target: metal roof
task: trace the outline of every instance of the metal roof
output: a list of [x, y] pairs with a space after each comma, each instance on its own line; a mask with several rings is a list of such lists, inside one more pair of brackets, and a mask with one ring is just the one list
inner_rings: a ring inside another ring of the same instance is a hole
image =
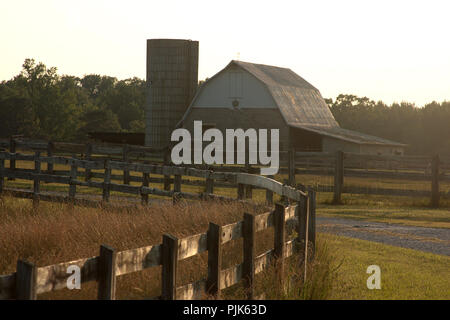
[[234, 65], [239, 66], [254, 76], [259, 80], [265, 84], [280, 110], [283, 117], [288, 125], [305, 124], [316, 124], [330, 126], [339, 126], [334, 118], [328, 106], [317, 89], [290, 69], [232, 60], [227, 67]]
[[348, 141], [353, 143], [362, 144], [376, 145], [393, 146], [399, 146], [404, 147], [408, 145], [404, 144], [370, 135], [338, 127], [315, 126], [313, 125], [295, 125], [291, 127], [293, 127], [316, 133], [341, 140]]

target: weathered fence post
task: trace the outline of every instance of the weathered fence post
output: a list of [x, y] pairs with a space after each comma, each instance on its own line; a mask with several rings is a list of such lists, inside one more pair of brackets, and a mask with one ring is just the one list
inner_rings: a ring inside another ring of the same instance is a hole
[[208, 194], [213, 194], [214, 190], [214, 179], [211, 178], [211, 176], [213, 173], [213, 171], [209, 171], [208, 177], [206, 178], [205, 185], [205, 192]]
[[219, 225], [213, 223], [209, 223], [208, 236], [207, 235], [208, 255], [208, 276], [206, 285], [207, 291], [210, 295], [215, 295], [217, 299], [220, 299], [220, 292], [221, 294], [220, 285], [220, 278], [222, 262], [222, 227]]
[[181, 192], [181, 178], [182, 176], [178, 174], [177, 174], [175, 175], [174, 176], [174, 187], [173, 191], [176, 192]]
[[[15, 156], [16, 150], [16, 143], [15, 139], [11, 137], [10, 140], [10, 145], [9, 150], [12, 155], [11, 156], [10, 161], [10, 165], [9, 167], [12, 174], [13, 172], [13, 175], [16, 168], [16, 159], [15, 161], [16, 155]], [[15, 178], [13, 177], [9, 177], [8, 180], [15, 180]]]
[[76, 191], [76, 187], [75, 180], [77, 180], [77, 173], [78, 169], [75, 163], [73, 162], [72, 161], [70, 173], [69, 192], [69, 199], [70, 203], [74, 204], [75, 200]]
[[[274, 192], [272, 190], [268, 189], [266, 189], [266, 204], [271, 206], [272, 204], [273, 206], [273, 196]], [[269, 177], [267, 178], [274, 179], [274, 176], [272, 175], [266, 177]]]
[[439, 172], [440, 162], [439, 155], [434, 155], [431, 161], [431, 203], [432, 207], [439, 207], [440, 198], [439, 189]]
[[250, 300], [254, 299], [255, 294], [254, 291], [255, 265], [255, 239], [256, 233], [255, 216], [246, 212], [244, 215], [243, 232], [243, 240], [244, 246], [243, 251], [244, 255], [243, 266], [243, 278], [245, 282], [244, 285], [247, 290], [247, 296]]
[[[253, 187], [254, 186], [247, 184], [249, 185], [245, 185], [245, 198], [248, 199], [252, 199]], [[253, 169], [250, 164], [247, 163], [246, 166], [246, 172], [250, 174], [252, 174], [253, 173]]]
[[163, 234], [162, 253], [162, 300], [175, 300], [176, 298], [177, 269], [178, 259], [178, 250], [179, 242], [178, 238], [168, 234]]
[[109, 159], [106, 159], [105, 162], [104, 166], [105, 170], [104, 175], [103, 192], [103, 196], [102, 198], [104, 202], [109, 202], [110, 194], [110, 190], [111, 174], [111, 170], [110, 163]]
[[117, 251], [106, 245], [100, 245], [100, 252], [98, 270], [98, 300], [115, 300], [116, 284], [116, 263]]
[[0, 198], [3, 191], [4, 185], [4, 173], [5, 165], [5, 161], [4, 159], [0, 159]]
[[311, 252], [312, 252], [311, 259], [313, 259], [315, 254], [316, 244], [316, 191], [311, 188], [308, 189], [309, 205], [309, 214], [308, 233], [309, 237], [308, 238], [312, 245]]
[[[93, 147], [91, 143], [87, 143], [86, 146], [86, 150], [85, 157], [88, 161], [92, 160], [92, 153]], [[85, 170], [85, 181], [88, 182], [91, 180], [91, 169], [87, 168]]]
[[335, 164], [334, 185], [334, 192], [333, 203], [337, 204], [341, 203], [341, 198], [343, 183], [344, 166], [343, 157], [343, 152], [341, 151], [337, 151], [335, 155]]
[[37, 300], [37, 269], [35, 265], [26, 261], [19, 260], [17, 263], [16, 280], [16, 299], [21, 300]]
[[283, 285], [284, 275], [285, 238], [286, 231], [285, 230], [286, 223], [285, 222], [285, 206], [280, 203], [275, 203], [274, 220], [274, 257], [276, 261], [277, 267], [277, 275], [279, 280]]
[[295, 149], [293, 148], [291, 148], [288, 153], [288, 183], [290, 186], [294, 186], [296, 185], [295, 170]]
[[[127, 166], [126, 165], [123, 171], [123, 183], [126, 184], [126, 185], [130, 183], [130, 174], [128, 168], [127, 170]], [[125, 144], [123, 147], [123, 161], [124, 163], [128, 163], [129, 153], [129, 148], [128, 144]]]
[[298, 211], [298, 220], [299, 222], [297, 226], [298, 228], [298, 239], [300, 243], [301, 247], [301, 250], [305, 250], [304, 249], [306, 242], [306, 231], [307, 215], [308, 205], [307, 207], [308, 197], [306, 196], [302, 196], [301, 201], [298, 202], [298, 205], [296, 210]]
[[243, 200], [244, 198], [244, 186], [245, 188], [244, 184], [239, 183], [237, 187], [237, 199], [239, 200]]
[[[51, 141], [49, 141], [47, 147], [47, 155], [48, 157], [52, 157], [53, 155], [53, 142]], [[47, 173], [49, 174], [53, 174], [54, 166], [52, 162], [48, 162], [47, 165]]]
[[[164, 152], [164, 166], [170, 166], [171, 161], [170, 154], [170, 149], [166, 149]], [[163, 177], [164, 185], [164, 190], [169, 191], [170, 191], [170, 186], [171, 184], [170, 179], [170, 175], [166, 174], [164, 174], [164, 179]]]
[[[149, 185], [149, 173], [143, 172], [143, 179], [142, 186], [144, 187], [148, 187]], [[147, 193], [142, 193], [141, 196], [141, 200], [143, 205], [148, 205], [148, 201], [149, 197]]]
[[40, 152], [36, 150], [34, 157], [34, 167], [35, 165], [34, 171], [35, 173], [33, 181], [33, 207], [37, 207], [39, 203], [40, 184], [40, 180], [38, 176], [41, 172]]

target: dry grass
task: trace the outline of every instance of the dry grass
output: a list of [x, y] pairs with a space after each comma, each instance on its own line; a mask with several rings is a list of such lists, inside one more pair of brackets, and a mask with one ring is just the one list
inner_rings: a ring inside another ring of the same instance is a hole
[[[33, 209], [31, 201], [3, 196], [0, 201], [0, 275], [15, 272], [17, 259], [24, 259], [34, 263], [39, 267], [98, 255], [100, 244], [106, 244], [118, 250], [124, 250], [161, 243], [163, 233], [171, 233], [179, 238], [207, 231], [209, 222], [225, 225], [242, 219], [243, 212], [258, 213], [267, 212], [267, 207], [234, 202], [230, 203], [210, 202], [182, 202], [174, 206], [171, 202], [164, 202], [150, 207], [118, 208], [103, 209], [99, 208], [70, 207], [66, 205], [42, 202], [37, 210]], [[144, 299], [160, 295], [161, 267], [155, 267], [147, 270], [117, 277], [117, 299]], [[206, 278], [207, 274], [207, 252], [179, 262], [179, 285]], [[95, 282], [82, 284], [82, 290], [63, 290], [39, 295], [38, 299], [95, 299], [97, 287]], [[225, 243], [223, 250], [223, 269], [242, 262], [242, 239]], [[273, 227], [257, 233], [257, 255], [273, 247]], [[236, 298], [239, 291], [239, 284], [224, 294], [224, 298]], [[277, 298], [287, 298], [281, 295]]]

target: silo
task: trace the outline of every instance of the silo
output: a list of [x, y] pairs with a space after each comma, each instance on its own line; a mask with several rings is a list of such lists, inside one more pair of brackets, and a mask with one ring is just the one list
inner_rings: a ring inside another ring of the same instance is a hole
[[147, 42], [147, 91], [146, 114], [145, 143], [147, 146], [158, 147], [163, 147], [168, 145], [170, 141], [170, 136], [176, 125], [181, 119], [194, 96], [198, 85], [198, 55], [199, 41], [172, 39], [149, 39]]

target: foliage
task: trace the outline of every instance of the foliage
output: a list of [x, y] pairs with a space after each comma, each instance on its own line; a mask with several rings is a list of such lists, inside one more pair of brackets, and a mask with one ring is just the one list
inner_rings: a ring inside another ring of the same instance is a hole
[[110, 131], [114, 132], [131, 131], [136, 132], [143, 131], [145, 92], [145, 81], [137, 78], [126, 79], [120, 81], [113, 77], [92, 74], [86, 75], [81, 78], [65, 75], [61, 76], [57, 74], [57, 68], [47, 68], [42, 62], [36, 63], [34, 59], [25, 59], [21, 73], [10, 80], [0, 82], [0, 136], [5, 137], [15, 134], [23, 134], [29, 137], [62, 141], [67, 140], [83, 140], [87, 138], [87, 133], [91, 131]]
[[[67, 75], [59, 76], [55, 67], [48, 68], [42, 62], [36, 63], [34, 59], [26, 59], [21, 72], [10, 80], [0, 82], [0, 138], [16, 134], [23, 134], [28, 137], [58, 140], [85, 140], [89, 131], [143, 132], [145, 127], [144, 116], [144, 109], [146, 94], [146, 82], [136, 77], [123, 80], [108, 76], [95, 74], [85, 75], [81, 78]], [[347, 94], [341, 94], [335, 99], [325, 99], [336, 119], [342, 127], [404, 143], [409, 146], [407, 152], [417, 154], [450, 154], [450, 100], [439, 103], [434, 101], [422, 107], [418, 107], [411, 103], [404, 102], [387, 105], [380, 101], [376, 102], [368, 98]]]
[[376, 102], [366, 97], [358, 97], [354, 95], [348, 95], [340, 94], [334, 102], [331, 98], [326, 100], [335, 118], [342, 127], [400, 142], [408, 144], [407, 152], [411, 154], [450, 154], [450, 105], [450, 101], [446, 101], [439, 103], [434, 101], [420, 108], [411, 103], [402, 102], [401, 104], [395, 103], [389, 106], [380, 101]]

